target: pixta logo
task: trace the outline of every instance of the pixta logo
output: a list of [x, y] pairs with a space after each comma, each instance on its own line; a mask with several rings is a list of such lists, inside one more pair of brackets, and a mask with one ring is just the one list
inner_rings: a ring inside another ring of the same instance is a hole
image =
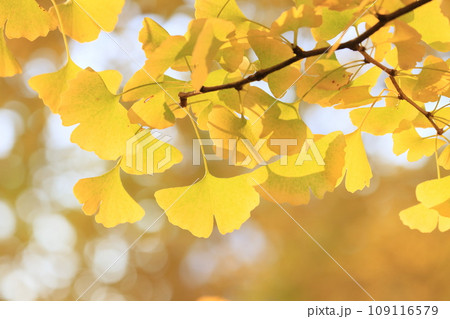
[[134, 169], [144, 174], [152, 175], [155, 171], [155, 169], [159, 170], [169, 163], [172, 156], [170, 144], [166, 144], [171, 140], [171, 137], [156, 131], [152, 133], [150, 129], [145, 129], [134, 136], [127, 141], [126, 150], [126, 166]]

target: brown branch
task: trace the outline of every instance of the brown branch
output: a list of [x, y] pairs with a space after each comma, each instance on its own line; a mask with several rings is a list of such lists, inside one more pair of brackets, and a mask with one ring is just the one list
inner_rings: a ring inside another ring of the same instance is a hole
[[[220, 85], [207, 87], [203, 86], [199, 91], [183, 92], [179, 92], [180, 106], [185, 107], [187, 98], [197, 95], [205, 93], [227, 89], [232, 89], [241, 90], [243, 86], [252, 82], [264, 80], [263, 79], [267, 76], [305, 58], [321, 55], [327, 52], [331, 49], [331, 46], [321, 48], [308, 51], [304, 51], [296, 45], [293, 49], [295, 55], [292, 57], [280, 63], [268, 68], [259, 70], [251, 75], [243, 79], [238, 81]], [[335, 50], [350, 49], [356, 51], [360, 49], [360, 44], [384, 26], [399, 17], [410, 12], [433, 0], [418, 0], [392, 13], [384, 15], [380, 14], [376, 15], [379, 21], [373, 26], [357, 37], [341, 44]]]
[[442, 135], [445, 131], [443, 129], [438, 127], [438, 126], [433, 119], [434, 117], [432, 113], [427, 111], [421, 107], [404, 93], [399, 84], [395, 78], [397, 72], [395, 69], [389, 68], [382, 64], [371, 56], [366, 52], [364, 47], [360, 46], [358, 50], [364, 57], [366, 63], [371, 63], [379, 68], [389, 75], [389, 77], [395, 88], [398, 94], [399, 99], [402, 99], [406, 101], [414, 107], [428, 119], [435, 129], [438, 135]]

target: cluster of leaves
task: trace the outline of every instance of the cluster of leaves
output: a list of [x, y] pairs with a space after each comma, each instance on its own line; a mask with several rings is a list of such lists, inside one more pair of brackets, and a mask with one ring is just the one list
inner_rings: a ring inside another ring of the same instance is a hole
[[[259, 205], [261, 196], [270, 201], [300, 205], [309, 203], [311, 191], [319, 199], [342, 183], [350, 193], [369, 187], [372, 173], [362, 139], [362, 132], [378, 135], [392, 134], [395, 154], [407, 153], [408, 161], [416, 161], [425, 156], [436, 156], [438, 178], [421, 184], [416, 189], [420, 204], [400, 212], [402, 223], [426, 233], [438, 225], [441, 232], [450, 228], [450, 176], [441, 178], [439, 167], [450, 170], [450, 142], [445, 135], [450, 126], [450, 106], [444, 102], [450, 95], [450, 60], [444, 61], [438, 52], [447, 52], [450, 46], [450, 5], [446, 0], [341, 1], [321, 0], [295, 0], [295, 5], [284, 12], [269, 27], [248, 19], [233, 0], [196, 0], [194, 17], [185, 35], [171, 35], [152, 19], [145, 17], [139, 38], [147, 58], [146, 64], [131, 77], [119, 93], [122, 77], [116, 70], [97, 72], [89, 68], [83, 70], [72, 61], [67, 50], [67, 64], [57, 72], [36, 76], [28, 82], [52, 112], [58, 113], [66, 126], [77, 125], [70, 139], [86, 151], [92, 151], [102, 159], [117, 161], [117, 166], [102, 176], [80, 180], [73, 190], [87, 215], [95, 215], [96, 221], [108, 227], [141, 219], [145, 212], [129, 195], [122, 185], [120, 173], [144, 174], [135, 167], [127, 165], [126, 142], [146, 128], [162, 130], [176, 124], [179, 119], [189, 117], [197, 134], [199, 130], [207, 132], [214, 141], [235, 139], [237, 145], [217, 144], [214, 151], [225, 154], [232, 150], [238, 155], [234, 165], [248, 169], [248, 173], [228, 178], [219, 178], [211, 174], [204, 154], [205, 176], [193, 185], [158, 190], [155, 194], [156, 201], [165, 211], [170, 222], [200, 237], [209, 237], [215, 221], [222, 235], [237, 229], [250, 217], [250, 212]], [[112, 31], [125, 0], [70, 0], [44, 11], [34, 0], [0, 1], [0, 76], [11, 76], [20, 72], [20, 67], [7, 47], [5, 37], [35, 39], [58, 27], [67, 46], [66, 36], [80, 42], [95, 40], [101, 30]], [[341, 109], [351, 109], [350, 118], [357, 129], [348, 135], [337, 131], [327, 135], [313, 134], [302, 120], [298, 108], [300, 102]], [[160, 173], [182, 161], [182, 154], [174, 147], [152, 136], [150, 143], [160, 143], [152, 173]], [[310, 151], [303, 146], [306, 139], [313, 139], [326, 165], [311, 160], [297, 166], [298, 155]], [[309, 51], [303, 50], [301, 41], [297, 41], [300, 27], [310, 29], [317, 48]], [[360, 59], [343, 65], [336, 56], [338, 49], [358, 52]], [[288, 155], [280, 158], [281, 146], [269, 143], [271, 139], [297, 140], [297, 146], [288, 148]], [[190, 82], [165, 75], [169, 69], [190, 73]], [[297, 97], [289, 103], [279, 101], [291, 88]], [[170, 147], [171, 160], [162, 167], [156, 165]], [[344, 32], [353, 28], [358, 35], [352, 40], [343, 42]], [[269, 93], [252, 84], [257, 81], [267, 81]], [[423, 138], [416, 129], [429, 128], [435, 133]], [[247, 146], [249, 142], [258, 146], [259, 153], [256, 157]], [[376, 84], [385, 81], [385, 89], [377, 93]], [[133, 102], [128, 111], [121, 102]], [[432, 111], [424, 107], [434, 102]]]

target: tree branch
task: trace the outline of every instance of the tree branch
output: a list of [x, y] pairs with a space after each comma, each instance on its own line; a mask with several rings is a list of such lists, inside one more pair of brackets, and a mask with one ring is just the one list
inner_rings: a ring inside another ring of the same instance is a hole
[[[303, 51], [300, 47], [296, 46], [293, 48], [294, 56], [280, 63], [268, 68], [259, 70], [251, 75], [238, 81], [215, 86], [203, 86], [199, 91], [183, 92], [179, 92], [180, 104], [181, 108], [187, 106], [187, 98], [197, 95], [227, 89], [232, 89], [241, 90], [243, 86], [252, 82], [264, 80], [263, 79], [267, 76], [305, 58], [316, 56], [326, 53], [331, 49], [331, 46], [321, 48], [307, 51]], [[379, 21], [356, 38], [340, 44], [335, 50], [350, 49], [358, 52], [361, 43], [372, 35], [388, 23], [403, 15], [408, 13], [425, 4], [433, 0], [418, 0], [392, 13], [384, 15], [380, 14], [376, 15]]]
[[434, 121], [433, 113], [427, 111], [421, 107], [404, 93], [399, 84], [395, 78], [398, 72], [394, 69], [389, 68], [385, 66], [376, 60], [366, 52], [364, 47], [360, 46], [358, 50], [364, 57], [366, 63], [371, 63], [379, 68], [389, 75], [389, 77], [395, 88], [399, 96], [399, 99], [402, 99], [406, 101], [414, 107], [428, 119], [435, 129], [438, 135], [442, 135], [445, 131], [437, 125]]

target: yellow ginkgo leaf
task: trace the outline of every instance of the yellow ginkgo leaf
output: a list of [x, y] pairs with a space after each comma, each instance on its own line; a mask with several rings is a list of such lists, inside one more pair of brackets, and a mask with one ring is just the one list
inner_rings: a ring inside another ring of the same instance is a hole
[[[160, 88], [156, 83], [161, 80], [163, 74], [180, 58], [179, 54], [182, 51], [186, 44], [186, 38], [183, 36], [171, 36], [161, 43], [154, 51], [150, 53], [143, 68], [137, 71], [127, 83], [124, 89], [125, 92], [143, 85], [155, 83], [155, 85], [147, 87], [137, 91], [138, 92], [146, 91], [147, 88], [151, 90], [155, 89], [159, 92]], [[144, 98], [144, 95], [137, 98], [126, 98], [126, 100]], [[136, 92], [130, 92], [132, 96], [136, 96]]]
[[118, 71], [103, 76], [108, 80], [104, 81], [100, 75], [91, 69], [87, 69], [82, 71], [69, 83], [69, 87], [62, 96], [62, 100], [59, 109], [63, 125], [68, 126], [80, 124], [72, 133], [71, 140], [85, 150], [90, 151], [94, 151], [101, 159], [113, 160], [125, 153], [127, 139], [133, 137], [140, 126], [132, 125], [127, 116], [127, 111], [119, 102], [120, 96], [113, 94], [105, 83], [109, 81], [116, 82]]
[[435, 210], [426, 207], [422, 204], [418, 204], [401, 211], [400, 216], [402, 223], [412, 229], [416, 229], [423, 233], [429, 233], [433, 231], [437, 227], [439, 218], [439, 213]]
[[76, 77], [76, 75], [83, 69], [78, 66], [69, 58], [67, 64], [62, 68], [56, 72], [52, 73], [38, 75], [30, 79], [29, 82], [30, 87], [39, 93], [39, 96], [43, 101], [49, 107], [53, 113], [58, 113], [60, 103], [62, 94], [67, 90], [69, 81], [70, 81]]
[[[61, 16], [64, 32], [73, 39], [80, 42], [88, 42], [96, 39], [101, 31], [111, 32], [113, 31], [118, 20], [118, 16], [122, 10], [125, 0], [69, 0], [61, 4], [57, 4], [57, 8]], [[53, 17], [54, 21], [58, 21], [55, 8], [51, 7], [50, 12]]]
[[[414, 127], [410, 126], [408, 129], [398, 128], [392, 135], [394, 144], [393, 149], [394, 154], [399, 155], [407, 151], [408, 151], [407, 160], [411, 162], [420, 160], [424, 156], [431, 156], [435, 152], [436, 142], [434, 138], [423, 138], [419, 135]], [[438, 138], [437, 143], [437, 148], [439, 148], [446, 143]]]
[[253, 126], [248, 120], [243, 117], [239, 117], [224, 107], [217, 106], [209, 113], [207, 126], [210, 132], [210, 136], [213, 140], [215, 144], [215, 150], [216, 154], [221, 154], [223, 158], [230, 158], [229, 163], [233, 165], [237, 165], [252, 168], [267, 161], [275, 154], [268, 149], [267, 140], [259, 139], [258, 132], [258, 126]]
[[217, 18], [219, 17], [230, 21], [239, 22], [246, 21], [247, 19], [238, 6], [235, 0], [195, 0], [195, 16], [197, 19], [202, 18]]
[[139, 40], [142, 44], [142, 48], [144, 51], [147, 57], [158, 47], [167, 39], [170, 35], [165, 29], [152, 19], [146, 17], [143, 21], [143, 27], [139, 34]]
[[[398, 65], [401, 69], [410, 69], [415, 67], [416, 63], [421, 61], [425, 54], [426, 48], [424, 45], [420, 44], [421, 36], [420, 34], [406, 23], [400, 20], [396, 20], [394, 24], [395, 24], [395, 28], [394, 35], [390, 41], [395, 44], [397, 50], [395, 55], [389, 54], [385, 57], [387, 62], [391, 64], [394, 68]], [[392, 53], [396, 51], [391, 50]]]
[[338, 179], [342, 176], [342, 170], [344, 166], [344, 157], [345, 139], [341, 132], [336, 132], [323, 136], [319, 136], [314, 140], [319, 154], [323, 156], [324, 166], [320, 157], [310, 149], [306, 151], [305, 154], [300, 153], [283, 163], [281, 159], [258, 170], [268, 170], [268, 177], [266, 182], [256, 189], [266, 200], [282, 203], [287, 202], [293, 205], [300, 205], [309, 203], [311, 191], [318, 198], [323, 198], [326, 192], [332, 192], [336, 187]]
[[163, 129], [174, 125], [175, 121], [175, 116], [166, 102], [166, 92], [160, 90], [160, 92], [147, 98], [148, 99], [143, 99], [133, 104], [133, 105], [128, 111], [128, 116], [131, 122], [135, 124], [140, 124], [143, 126], [148, 126], [152, 128], [159, 129]]
[[416, 191], [416, 197], [424, 206], [428, 208], [432, 208], [438, 211], [442, 216], [450, 217], [450, 175], [439, 179], [429, 180], [422, 183], [417, 186]]
[[[447, 31], [450, 29], [450, 22], [442, 12], [439, 5], [439, 1], [432, 1], [414, 10], [414, 19], [409, 24], [422, 35], [422, 40], [435, 49], [444, 52], [448, 52], [450, 49], [450, 32]], [[444, 0], [443, 2], [449, 1], [448, 0]]]
[[86, 215], [90, 216], [96, 214], [95, 219], [97, 223], [101, 223], [106, 227], [113, 227], [122, 223], [133, 223], [138, 221], [144, 216], [145, 212], [131, 197], [123, 187], [120, 176], [120, 168], [117, 166], [109, 172], [101, 176], [97, 177], [81, 179], [74, 187], [74, 193], [79, 202], [83, 204], [83, 210]]
[[22, 72], [21, 68], [17, 61], [10, 50], [8, 48], [6, 44], [6, 40], [4, 36], [4, 29], [0, 26], [0, 77], [8, 77], [13, 76]]
[[260, 200], [259, 193], [253, 188], [258, 184], [263, 183], [267, 177], [266, 170], [258, 170], [252, 173], [229, 178], [218, 178], [208, 173], [198, 182], [190, 186], [170, 188], [159, 190], [155, 193], [155, 198], [159, 206], [164, 209], [167, 216], [171, 223], [189, 231], [195, 236], [207, 238], [212, 232], [215, 219], [220, 234], [225, 234], [240, 228], [240, 227], [250, 216], [250, 212], [259, 205]]
[[39, 5], [35, 0], [0, 0], [0, 27], [5, 26], [5, 33], [8, 38], [25, 38], [32, 41], [39, 37], [43, 37], [47, 36], [48, 32], [53, 29], [56, 25], [52, 20], [48, 12], [41, 7]]
[[322, 18], [323, 23], [316, 27], [311, 30], [314, 37], [317, 41], [329, 40], [337, 36], [340, 32], [344, 31], [344, 29], [352, 19], [355, 9], [351, 9], [342, 11], [331, 10], [326, 7], [321, 8]]
[[373, 107], [370, 111], [370, 107], [359, 108], [350, 112], [350, 117], [354, 126], [360, 126], [365, 117], [364, 125], [361, 128], [362, 131], [375, 135], [383, 135], [389, 133], [391, 133], [399, 127], [401, 122], [404, 120], [412, 121], [416, 118], [419, 112], [407, 102], [402, 100], [396, 105], [387, 105], [383, 107]]
[[149, 129], [141, 131], [128, 140], [126, 153], [124, 155], [121, 162], [121, 166], [122, 170], [129, 174], [137, 175], [161, 173], [182, 161], [183, 157], [182, 153], [176, 148], [168, 143], [170, 139], [170, 137], [157, 132], [152, 134]]
[[[258, 57], [262, 68], [267, 68], [284, 61], [294, 56], [294, 54], [291, 47], [279, 41], [279, 39], [273, 38], [269, 32], [253, 30], [248, 33], [248, 41]], [[268, 76], [268, 81], [271, 92], [278, 98], [280, 97], [299, 79], [300, 75], [299, 66], [291, 65], [276, 72], [272, 73]]]
[[296, 31], [302, 27], [308, 27], [312, 28], [319, 27], [322, 22], [322, 16], [317, 14], [312, 6], [302, 4], [298, 7], [294, 7], [282, 13], [279, 18], [274, 21], [271, 27], [271, 31], [275, 34], [280, 35], [288, 31]]
[[425, 60], [422, 70], [418, 75], [416, 84], [414, 88], [412, 98], [417, 101], [425, 102], [437, 101], [438, 97], [450, 88], [450, 81], [449, 66], [440, 58], [432, 56], [428, 56]]
[[[211, 19], [203, 19], [195, 20], [191, 23], [187, 35], [188, 43], [184, 49], [186, 54], [189, 54], [190, 48], [193, 45], [191, 65], [192, 71], [191, 77], [194, 90], [199, 90], [203, 85], [207, 78], [212, 65], [213, 60], [222, 44], [228, 41], [228, 37], [231, 36], [235, 29], [235, 26], [231, 22], [220, 19]], [[194, 42], [195, 44], [190, 44]]]
[[348, 191], [353, 193], [354, 192], [370, 185], [370, 181], [373, 175], [371, 169], [364, 147], [360, 130], [356, 130], [356, 131], [345, 136], [346, 145], [345, 152], [346, 153], [345, 158], [345, 186]]
[[447, 170], [450, 170], [450, 145], [447, 145], [444, 149], [439, 156], [438, 162], [440, 166], [441, 166]]

